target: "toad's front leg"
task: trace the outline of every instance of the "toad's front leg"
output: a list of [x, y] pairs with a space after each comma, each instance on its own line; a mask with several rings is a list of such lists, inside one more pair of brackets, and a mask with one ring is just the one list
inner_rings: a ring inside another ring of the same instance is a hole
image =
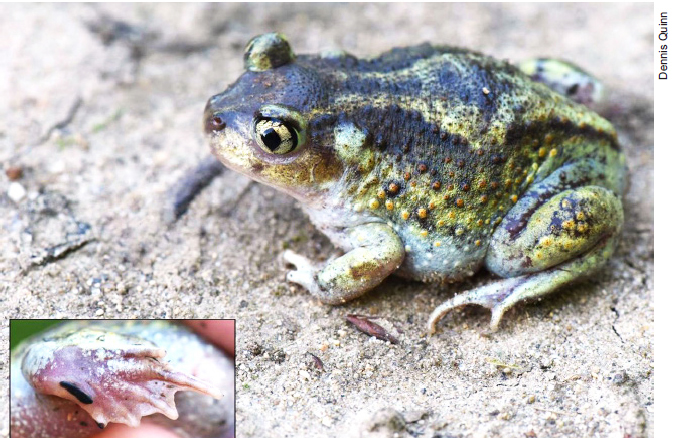
[[344, 229], [348, 252], [342, 256], [331, 261], [324, 266], [319, 266], [308, 259], [291, 251], [285, 251], [283, 258], [298, 269], [287, 274], [288, 281], [302, 285], [322, 302], [329, 304], [340, 304], [358, 297], [379, 284], [388, 276], [398, 269], [404, 259], [405, 251], [401, 240], [391, 227], [382, 223], [370, 223]]

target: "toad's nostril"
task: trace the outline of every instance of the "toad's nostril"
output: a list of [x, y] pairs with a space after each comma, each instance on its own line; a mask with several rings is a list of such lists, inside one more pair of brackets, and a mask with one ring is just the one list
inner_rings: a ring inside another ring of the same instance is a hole
[[206, 120], [205, 127], [205, 131], [219, 131], [223, 130], [226, 126], [226, 124], [222, 117], [218, 116], [219, 115], [215, 115], [210, 117]]

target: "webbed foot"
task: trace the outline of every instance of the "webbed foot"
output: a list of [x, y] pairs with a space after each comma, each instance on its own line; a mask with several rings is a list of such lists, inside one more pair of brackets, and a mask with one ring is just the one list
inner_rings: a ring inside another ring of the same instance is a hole
[[435, 334], [437, 324], [450, 310], [470, 304], [476, 304], [491, 310], [490, 332], [496, 332], [498, 328], [504, 313], [518, 303], [542, 297], [564, 285], [585, 277], [601, 266], [612, 254], [617, 243], [617, 236], [610, 236], [602, 240], [584, 255], [541, 272], [512, 278], [499, 280], [479, 288], [458, 294], [437, 307], [430, 316], [427, 325], [429, 335]]
[[167, 352], [148, 341], [137, 337], [106, 332], [98, 329], [84, 329], [47, 339], [29, 346], [22, 364], [23, 374], [38, 392], [63, 398], [75, 402], [91, 415], [102, 429], [108, 422], [121, 423], [136, 427], [143, 416], [160, 413], [171, 419], [178, 418], [174, 398], [177, 391], [195, 391], [218, 399], [222, 396], [219, 391], [207, 383], [189, 375], [173, 370], [169, 364], [161, 361]]
[[510, 306], [507, 305], [508, 297], [515, 295], [515, 289], [522, 284], [524, 278], [517, 278], [500, 280], [482, 287], [459, 294], [441, 304], [433, 311], [428, 320], [427, 326], [427, 330], [430, 335], [435, 333], [437, 324], [450, 310], [470, 304], [475, 304], [492, 310], [490, 326], [490, 331], [495, 332], [497, 329], [503, 314]]

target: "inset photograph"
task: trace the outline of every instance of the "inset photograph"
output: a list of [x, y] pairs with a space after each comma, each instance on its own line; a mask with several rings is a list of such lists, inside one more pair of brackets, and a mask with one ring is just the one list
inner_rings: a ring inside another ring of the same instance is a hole
[[102, 438], [127, 437], [160, 438], [180, 437], [189, 438], [234, 438], [235, 379], [234, 370], [235, 320], [229, 320], [41, 320], [11, 320], [10, 325], [10, 341], [11, 345], [10, 434], [16, 438]]

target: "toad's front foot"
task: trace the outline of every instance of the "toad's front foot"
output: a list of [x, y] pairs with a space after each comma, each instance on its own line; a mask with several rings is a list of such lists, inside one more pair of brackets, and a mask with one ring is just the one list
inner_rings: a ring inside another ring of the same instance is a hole
[[297, 253], [291, 250], [285, 250], [282, 255], [283, 261], [288, 264], [293, 265], [296, 269], [289, 272], [286, 277], [287, 281], [301, 285], [313, 295], [319, 296], [321, 293], [321, 288], [317, 281], [317, 275], [320, 270], [320, 268], [308, 258]]
[[288, 281], [302, 285], [323, 303], [335, 305], [344, 303], [360, 296], [380, 283], [400, 266], [405, 254], [400, 238], [388, 225], [380, 223], [369, 223], [342, 230], [344, 238], [352, 249], [345, 254], [328, 262], [322, 266], [318, 266], [306, 258], [291, 251], [286, 251], [283, 255], [284, 260], [298, 269], [287, 274]]

